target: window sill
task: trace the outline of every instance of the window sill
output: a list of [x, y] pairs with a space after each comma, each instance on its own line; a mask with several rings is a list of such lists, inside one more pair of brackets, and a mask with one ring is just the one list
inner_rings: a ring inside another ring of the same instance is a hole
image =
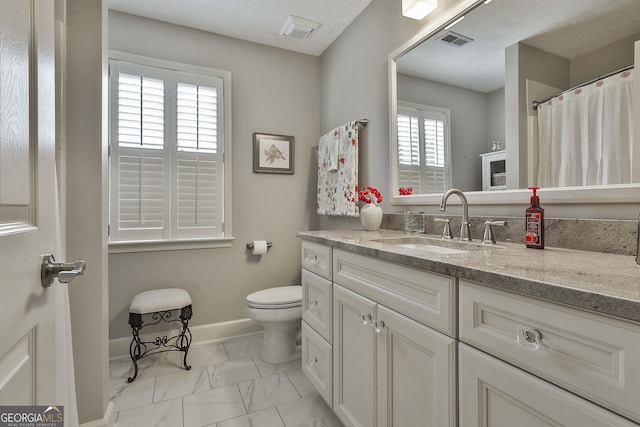
[[110, 242], [108, 252], [112, 254], [140, 252], [152, 252], [163, 251], [186, 250], [201, 249], [224, 248], [231, 247], [234, 237], [225, 237], [227, 238], [209, 239], [196, 239], [168, 241], [164, 240], [154, 241], [132, 241]]

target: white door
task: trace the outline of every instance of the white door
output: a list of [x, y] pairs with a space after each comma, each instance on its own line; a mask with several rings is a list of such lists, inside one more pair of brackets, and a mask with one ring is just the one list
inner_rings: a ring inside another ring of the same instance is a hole
[[41, 266], [44, 255], [60, 250], [60, 224], [55, 163], [55, 117], [56, 99], [54, 2], [41, 0], [0, 0], [0, 405], [61, 405], [68, 385], [60, 377], [58, 363], [66, 357], [64, 346], [58, 345], [66, 332], [64, 318], [60, 314], [61, 298], [65, 295], [59, 283], [45, 289], [41, 283]]

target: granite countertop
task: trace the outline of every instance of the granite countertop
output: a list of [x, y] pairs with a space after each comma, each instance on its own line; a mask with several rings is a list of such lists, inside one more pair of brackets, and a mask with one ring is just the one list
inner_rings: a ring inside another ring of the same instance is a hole
[[[640, 322], [640, 267], [633, 256], [618, 255], [550, 247], [543, 250], [529, 249], [520, 244], [498, 242], [496, 246], [488, 245], [478, 250], [453, 254], [440, 254], [392, 244], [394, 238], [410, 236], [403, 232], [385, 230], [373, 231], [353, 230], [304, 231], [296, 234], [301, 239], [392, 262], [456, 277], [517, 293], [634, 321]], [[439, 236], [419, 235], [423, 237], [439, 238]]]

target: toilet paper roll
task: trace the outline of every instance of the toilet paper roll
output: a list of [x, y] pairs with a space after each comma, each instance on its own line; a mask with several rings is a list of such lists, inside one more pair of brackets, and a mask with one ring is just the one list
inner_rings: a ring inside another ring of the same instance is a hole
[[268, 249], [267, 242], [266, 240], [256, 240], [258, 241], [253, 241], [253, 245], [252, 254], [255, 255], [262, 255], [266, 254]]

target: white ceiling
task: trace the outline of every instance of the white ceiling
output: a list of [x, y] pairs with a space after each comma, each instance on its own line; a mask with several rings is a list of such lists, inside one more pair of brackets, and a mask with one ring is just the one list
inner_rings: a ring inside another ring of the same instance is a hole
[[398, 62], [398, 72], [483, 92], [488, 92], [504, 87], [505, 48], [519, 41], [568, 59], [573, 59], [627, 37], [640, 32], [640, 0], [494, 0], [487, 5], [481, 5], [466, 16], [463, 20], [450, 30], [475, 40], [462, 47], [449, 46], [440, 41], [430, 40], [403, 56]]
[[[184, 0], [109, 0], [108, 4], [110, 9], [215, 33], [240, 39], [312, 55], [320, 55], [373, 0]], [[320, 27], [307, 39], [296, 39], [280, 36], [279, 31], [289, 14], [320, 23]]]

